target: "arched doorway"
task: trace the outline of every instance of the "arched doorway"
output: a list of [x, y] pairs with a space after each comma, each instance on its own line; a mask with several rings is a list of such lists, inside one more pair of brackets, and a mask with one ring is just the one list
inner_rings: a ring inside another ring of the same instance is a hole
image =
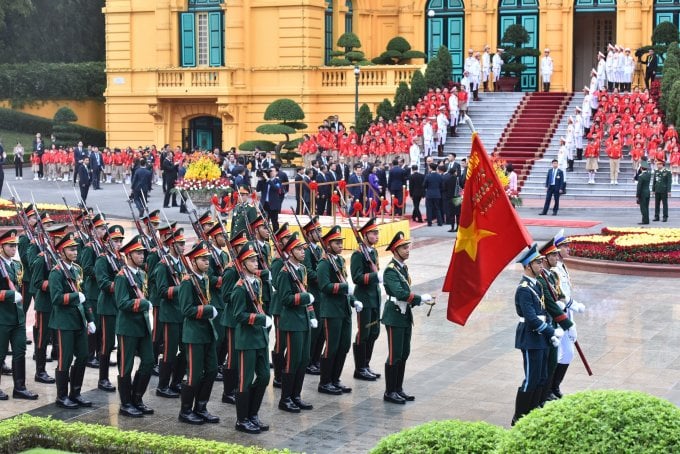
[[[507, 28], [515, 24], [521, 24], [528, 32], [530, 38], [529, 42], [522, 47], [531, 48], [537, 48], [539, 42], [538, 31], [539, 33], [538, 0], [499, 0], [499, 40], [502, 38]], [[522, 63], [528, 66], [522, 73], [520, 83], [521, 91], [535, 91], [537, 87], [538, 77], [538, 58], [534, 57], [522, 57]]]
[[451, 77], [453, 81], [459, 81], [462, 76], [464, 57], [464, 5], [462, 0], [429, 0], [426, 6], [426, 34], [425, 41], [428, 60], [435, 56], [439, 48], [443, 45], [447, 47], [451, 55], [453, 72]]
[[616, 0], [575, 0], [574, 6], [573, 45], [573, 87], [574, 91], [580, 91], [583, 86], [589, 85], [591, 68], [597, 68], [597, 56], [600, 51], [606, 54], [608, 43], [616, 44]]
[[198, 148], [206, 150], [211, 150], [216, 147], [221, 147], [222, 143], [222, 122], [220, 118], [209, 116], [201, 116], [189, 120], [189, 127], [183, 129], [183, 149], [189, 150]]

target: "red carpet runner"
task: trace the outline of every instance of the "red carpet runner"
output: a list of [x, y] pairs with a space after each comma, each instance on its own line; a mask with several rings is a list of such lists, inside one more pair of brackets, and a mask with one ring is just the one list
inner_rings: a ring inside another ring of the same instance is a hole
[[494, 150], [500, 152], [500, 157], [507, 162], [512, 163], [519, 178], [520, 186], [528, 176], [534, 161], [542, 158], [563, 115], [572, 97], [572, 93], [563, 93], [553, 92], [547, 93], [542, 92], [526, 94], [513, 114], [500, 139]]

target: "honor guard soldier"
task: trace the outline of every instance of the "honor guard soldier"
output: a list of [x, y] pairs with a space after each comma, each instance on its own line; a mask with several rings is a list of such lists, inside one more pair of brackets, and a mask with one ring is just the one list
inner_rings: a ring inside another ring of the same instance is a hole
[[[223, 272], [229, 262], [229, 256], [223, 249], [226, 245], [226, 232], [223, 227], [218, 222], [214, 222], [206, 231], [207, 237], [213, 239], [209, 246], [215, 252], [210, 254], [209, 259], [210, 267], [208, 273], [210, 282], [211, 298], [211, 303], [218, 311], [220, 315], [224, 312], [224, 304], [221, 293], [221, 288], [223, 284]], [[218, 370], [215, 381], [223, 381], [223, 364], [226, 358], [226, 353], [225, 330], [221, 328], [218, 320], [213, 323], [215, 327], [218, 336], [216, 344]], [[215, 259], [215, 255], [219, 260], [219, 266]]]
[[208, 271], [210, 266], [210, 245], [204, 242], [200, 242], [185, 256], [189, 259], [192, 270], [188, 270], [179, 287], [178, 301], [184, 317], [182, 337], [187, 358], [187, 383], [181, 387], [181, 409], [178, 420], [190, 424], [219, 423], [219, 418], [209, 413], [207, 407], [217, 372], [216, 340], [217, 334], [213, 321], [218, 315], [218, 311], [210, 302], [212, 301]]
[[[26, 233], [24, 233], [19, 236], [18, 243], [18, 251], [21, 263], [24, 271], [22, 281], [22, 296], [24, 304], [24, 312], [26, 313], [30, 307], [31, 301], [33, 298], [32, 289], [30, 285], [32, 274], [31, 266], [35, 257], [29, 257], [29, 248], [31, 245], [31, 241]], [[34, 235], [37, 218], [35, 209], [32, 203], [23, 209], [27, 220], [28, 218], [29, 227]], [[36, 330], [34, 326], [33, 334], [35, 342]]]
[[388, 338], [388, 348], [389, 354], [385, 366], [385, 374], [386, 390], [384, 394], [384, 400], [392, 403], [403, 404], [407, 401], [413, 401], [415, 397], [403, 392], [403, 382], [406, 362], [410, 354], [410, 348], [413, 322], [412, 307], [431, 302], [432, 298], [430, 294], [416, 295], [411, 290], [411, 281], [405, 261], [410, 257], [410, 240], [406, 239], [404, 233], [400, 231], [394, 237], [386, 249], [394, 255], [384, 272], [383, 283], [387, 296], [381, 321], [385, 325]]
[[[153, 360], [150, 319], [149, 314], [152, 305], [146, 296], [147, 275], [141, 268], [144, 264], [144, 247], [141, 236], [137, 235], [120, 248], [120, 252], [126, 256], [126, 264], [116, 276], [114, 280], [115, 296], [118, 312], [116, 320], [116, 334], [118, 338], [118, 390], [121, 402], [119, 413], [124, 416], [137, 417], [153, 414], [154, 410], [148, 407], [143, 401], [143, 396], [149, 383], [153, 366]], [[132, 374], [135, 356], [139, 356], [140, 362], [133, 381]]]
[[[274, 372], [273, 387], [281, 388], [282, 383], [281, 378], [284, 365], [284, 359], [286, 347], [286, 339], [280, 335], [279, 321], [282, 310], [282, 304], [278, 297], [277, 291], [270, 291], [271, 300], [271, 304], [264, 308], [266, 312], [273, 317], [275, 336], [275, 345], [272, 354], [272, 360]], [[275, 283], [283, 267], [283, 257], [277, 257], [272, 260], [269, 272], [271, 279], [271, 283], [265, 283], [265, 286], [271, 287], [272, 283]], [[291, 236], [293, 232], [290, 232], [288, 223], [284, 223], [274, 234], [274, 239], [279, 245], [283, 246]]]
[[381, 375], [369, 369], [369, 364], [372, 356], [374, 345], [379, 335], [380, 329], [380, 312], [382, 276], [378, 274], [378, 254], [374, 247], [379, 239], [379, 230], [375, 218], [371, 218], [359, 231], [366, 244], [370, 260], [365, 257], [361, 250], [353, 251], [350, 262], [350, 269], [353, 281], [355, 285], [354, 296], [364, 304], [363, 310], [357, 314], [357, 332], [353, 346], [353, 351], [355, 363], [354, 378], [362, 380], [375, 381]]
[[164, 241], [168, 249], [167, 257], [169, 264], [161, 262], [156, 266], [154, 274], [157, 296], [160, 300], [159, 320], [163, 338], [163, 359], [159, 365], [159, 378], [156, 396], [167, 398], [178, 398], [183, 377], [186, 370], [186, 358], [183, 344], [181, 343], [182, 335], [183, 316], [177, 298], [177, 294], [182, 277], [186, 272], [179, 255], [184, 253], [185, 244], [184, 229], [180, 228], [168, 234]]
[[[94, 267], [97, 256], [93, 244], [97, 239], [91, 237], [89, 242], [83, 245], [78, 254], [78, 262], [83, 272], [83, 286], [86, 299], [85, 306], [85, 310], [91, 314], [96, 327], [99, 322], [98, 316], [96, 311], [99, 292], [94, 271]], [[88, 334], [88, 355], [87, 366], [93, 368], [99, 368], [98, 351], [99, 353], [98, 334]], [[92, 218], [92, 229], [94, 233], [100, 239], [104, 237], [107, 233], [107, 226], [104, 215], [99, 213]]]
[[281, 306], [278, 335], [285, 338], [286, 349], [284, 367], [282, 377], [282, 387], [281, 398], [278, 405], [279, 409], [293, 413], [298, 413], [302, 410], [310, 410], [314, 407], [300, 398], [304, 380], [306, 367], [309, 362], [311, 328], [319, 327], [313, 308], [314, 296], [306, 291], [307, 279], [307, 274], [303, 263], [305, 255], [304, 247], [305, 243], [301, 241], [296, 233], [289, 238], [283, 246], [283, 250], [289, 257], [287, 263], [279, 273], [275, 282], [277, 291], [277, 299]]
[[254, 221], [250, 224], [250, 228], [253, 233], [251, 240], [258, 254], [258, 276], [263, 281], [262, 295], [262, 299], [266, 314], [270, 314], [270, 304], [273, 291], [271, 287], [272, 277], [270, 272], [272, 257], [271, 246], [269, 242], [269, 234], [265, 225], [265, 221], [261, 216], [257, 216]]
[[515, 338], [515, 348], [522, 350], [524, 373], [525, 377], [517, 392], [514, 415], [511, 424], [513, 425], [523, 416], [539, 405], [543, 396], [543, 387], [547, 385], [548, 371], [548, 356], [550, 346], [559, 343], [559, 338], [564, 333], [560, 327], [555, 329], [550, 325], [545, 307], [545, 300], [542, 287], [537, 281], [537, 277], [541, 274], [543, 256], [538, 253], [536, 243], [520, 256], [518, 263], [522, 264], [524, 270], [522, 278], [515, 294], [515, 307], [520, 320], [517, 326]]
[[[305, 252], [304, 266], [307, 272], [307, 291], [313, 295], [314, 299], [313, 305], [314, 311], [318, 318], [320, 312], [321, 294], [317, 277], [317, 267], [322, 258], [324, 253], [322, 247], [318, 244], [321, 240], [321, 226], [317, 216], [314, 216], [303, 228], [309, 242]], [[306, 372], [312, 375], [320, 375], [320, 359], [325, 339], [323, 330], [319, 323], [316, 327], [311, 329], [310, 350], [310, 360]]]
[[238, 431], [254, 434], [269, 430], [269, 426], [260, 421], [258, 414], [260, 406], [270, 378], [268, 350], [269, 339], [268, 330], [273, 324], [272, 318], [265, 314], [261, 298], [262, 290], [262, 281], [257, 277], [258, 267], [258, 259], [256, 249], [252, 242], [248, 242], [241, 249], [237, 258], [243, 266], [244, 275], [237, 283], [231, 295], [231, 301], [237, 324], [235, 332], [235, 345], [239, 358], [239, 388], [236, 397], [237, 421], [235, 427]]
[[230, 235], [233, 238], [235, 234], [243, 230], [247, 230], [247, 224], [253, 222], [257, 217], [257, 211], [255, 207], [251, 202], [251, 191], [249, 185], [240, 185], [238, 188], [239, 198], [240, 202], [234, 207], [232, 218]]
[[115, 336], [117, 307], [115, 296], [114, 280], [117, 272], [124, 264], [116, 257], [124, 239], [124, 228], [118, 224], [109, 227], [105, 240], [113, 250], [106, 252], [95, 260], [94, 269], [97, 285], [99, 290], [97, 300], [97, 314], [99, 318], [98, 332], [100, 349], [99, 354], [99, 372], [98, 389], [108, 392], [115, 392], [116, 388], [111, 383], [109, 377], [110, 356], [115, 343]]
[[[47, 374], [45, 368], [47, 360], [47, 356], [46, 351], [48, 342], [51, 337], [56, 338], [49, 329], [50, 315], [52, 311], [52, 305], [49, 287], [49, 280], [50, 269], [46, 260], [44, 253], [40, 253], [32, 262], [31, 266], [32, 272], [30, 285], [32, 289], [31, 292], [34, 296], [35, 302], [35, 322], [34, 331], [35, 349], [34, 353], [36, 365], [35, 382], [50, 384], [55, 383], [55, 379]], [[55, 245], [66, 235], [67, 225], [61, 225], [59, 226], [50, 226], [45, 229]], [[56, 347], [56, 341], [53, 345], [54, 350]]]
[[[52, 305], [52, 312], [50, 316], [49, 327], [55, 330], [59, 343], [59, 359], [56, 374], [57, 397], [56, 402], [57, 406], [68, 409], [75, 409], [79, 407], [92, 407], [92, 402], [81, 397], [81, 391], [87, 360], [87, 335], [95, 333], [96, 329], [91, 313], [86, 311], [84, 305], [86, 299], [82, 291], [82, 270], [76, 262], [78, 253], [78, 245], [72, 232], [62, 238], [56, 245], [56, 251], [60, 258], [60, 262], [50, 272], [48, 282]], [[67, 393], [70, 380], [70, 393]]]
[[[12, 353], [12, 372], [14, 385], [13, 398], [33, 400], [37, 399], [38, 395], [28, 390], [25, 385], [26, 377], [25, 368], [26, 334], [25, 313], [23, 307], [23, 298], [21, 293], [22, 273], [21, 262], [13, 259], [17, 251], [18, 239], [17, 230], [11, 229], [0, 235], [0, 358], [4, 359], [8, 351], [8, 346], [11, 345]], [[8, 396], [0, 390], [0, 400], [7, 400]]]
[[321, 260], [317, 268], [317, 278], [320, 285], [322, 299], [320, 309], [320, 314], [326, 339], [325, 349], [321, 362], [320, 382], [318, 386], [318, 391], [325, 394], [338, 395], [351, 392], [351, 388], [345, 386], [340, 382], [340, 378], [344, 364], [351, 342], [351, 311], [353, 307], [359, 313], [363, 307], [362, 302], [356, 301], [353, 295], [353, 285], [347, 281], [344, 259], [341, 255], [343, 247], [343, 238], [340, 226], [335, 225], [322, 238], [326, 248], [326, 257]]
[[[221, 314], [220, 319], [220, 325], [224, 328], [226, 345], [226, 362], [223, 368], [223, 381], [224, 389], [222, 397], [222, 403], [236, 404], [236, 392], [238, 385], [238, 360], [235, 348], [235, 329], [237, 326], [237, 322], [234, 312], [234, 306], [232, 300], [232, 292], [239, 279], [239, 274], [233, 260], [225, 269], [222, 279], [221, 295], [224, 306], [224, 310]], [[241, 231], [234, 236], [230, 241], [232, 251], [237, 254], [242, 246], [248, 242], [246, 231]]]
[[[162, 342], [162, 332], [158, 318], [160, 310], [160, 299], [157, 294], [155, 281], [152, 278], [148, 287], [148, 295], [152, 305], [153, 316], [152, 333], [154, 364], [152, 375], [159, 375], [159, 371], [158, 358], [160, 354]], [[152, 245], [156, 243], [152, 240], [152, 229], [155, 230], [161, 243], [165, 237], [174, 230], [176, 223], [172, 223], [165, 226], [165, 230], [161, 230], [160, 225], [160, 210], [156, 210], [141, 219], [146, 229], [145, 238], [146, 244]], [[144, 271], [151, 277], [155, 276], [155, 269], [160, 259], [160, 252], [154, 248], [145, 251], [145, 258]]]
[[215, 222], [211, 215], [210, 211], [206, 211], [198, 218], [198, 222], [201, 227], [203, 228], [204, 232], [206, 232], [212, 228], [214, 226]]

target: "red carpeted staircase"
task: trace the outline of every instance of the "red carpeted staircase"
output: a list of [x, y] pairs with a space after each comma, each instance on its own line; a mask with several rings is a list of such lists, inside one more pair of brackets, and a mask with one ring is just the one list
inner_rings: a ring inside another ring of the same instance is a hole
[[535, 160], [541, 159], [550, 142], [555, 131], [573, 95], [571, 93], [545, 92], [526, 94], [516, 109], [501, 136], [494, 150], [500, 152], [500, 157], [507, 162], [512, 163], [518, 177], [520, 187], [529, 174]]

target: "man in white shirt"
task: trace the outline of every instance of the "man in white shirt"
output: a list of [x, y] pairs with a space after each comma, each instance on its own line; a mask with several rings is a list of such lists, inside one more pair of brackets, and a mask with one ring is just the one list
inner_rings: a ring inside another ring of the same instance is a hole
[[582, 109], [581, 113], [583, 121], [583, 135], [585, 136], [589, 133], [591, 124], [591, 100], [590, 89], [588, 86], [584, 86], [583, 90], [584, 96], [581, 108]]
[[453, 137], [457, 137], [456, 128], [458, 122], [459, 112], [458, 89], [454, 86], [451, 92], [448, 100], [450, 119], [451, 134]]
[[474, 89], [473, 86], [474, 80], [472, 76], [472, 72], [473, 70], [472, 66], [475, 64], [476, 60], [474, 56], [474, 51], [471, 47], [468, 51], [468, 57], [465, 59], [464, 64], [463, 73], [467, 72], [469, 75], [469, 84], [468, 86], [470, 92]]
[[488, 44], [484, 46], [484, 51], [482, 55], [481, 65], [482, 67], [482, 77], [484, 92], [488, 92], [488, 82], [491, 69], [491, 57], [489, 53], [490, 47]]
[[423, 126], [423, 132], [424, 154], [426, 157], [431, 155], [434, 147], [434, 135], [433, 128], [429, 120], [425, 119]]
[[631, 55], [631, 51], [630, 48], [626, 48], [624, 53], [623, 62], [623, 84], [622, 91], [631, 92], [632, 83], [635, 70], [635, 63], [634, 59]]
[[615, 47], [611, 44], [608, 45], [608, 50], [605, 62], [606, 75], [607, 83], [607, 91], [612, 93], [614, 86], [614, 82], [615, 78], [614, 74], [615, 68]]
[[481, 64], [481, 54], [477, 51], [474, 56], [474, 60], [472, 63], [472, 70], [470, 74], [471, 76], [473, 99], [475, 101], [480, 101], [478, 94], [479, 84], [481, 76], [482, 69]]
[[449, 124], [449, 120], [446, 114], [445, 107], [441, 105], [440, 111], [437, 117], [437, 146], [439, 156], [443, 156], [444, 144], [445, 146], [447, 135], [447, 129]]
[[[502, 48], [498, 48], [497, 51], [492, 58], [492, 69], [494, 77], [494, 83], [497, 82], [500, 77], [503, 64], [502, 56], [503, 50]], [[494, 90], [495, 92], [495, 87]]]
[[553, 62], [550, 56], [550, 49], [546, 48], [544, 51], [544, 55], [541, 59], [541, 73], [543, 85], [543, 92], [549, 92], [550, 90], [551, 77], [553, 72]]
[[583, 125], [582, 110], [578, 105], [575, 109], [574, 122], [574, 142], [576, 150], [576, 160], [582, 160], [583, 150]]
[[606, 75], [606, 65], [605, 56], [602, 52], [598, 52], [597, 78], [598, 82], [598, 90], [601, 91], [605, 89]]

